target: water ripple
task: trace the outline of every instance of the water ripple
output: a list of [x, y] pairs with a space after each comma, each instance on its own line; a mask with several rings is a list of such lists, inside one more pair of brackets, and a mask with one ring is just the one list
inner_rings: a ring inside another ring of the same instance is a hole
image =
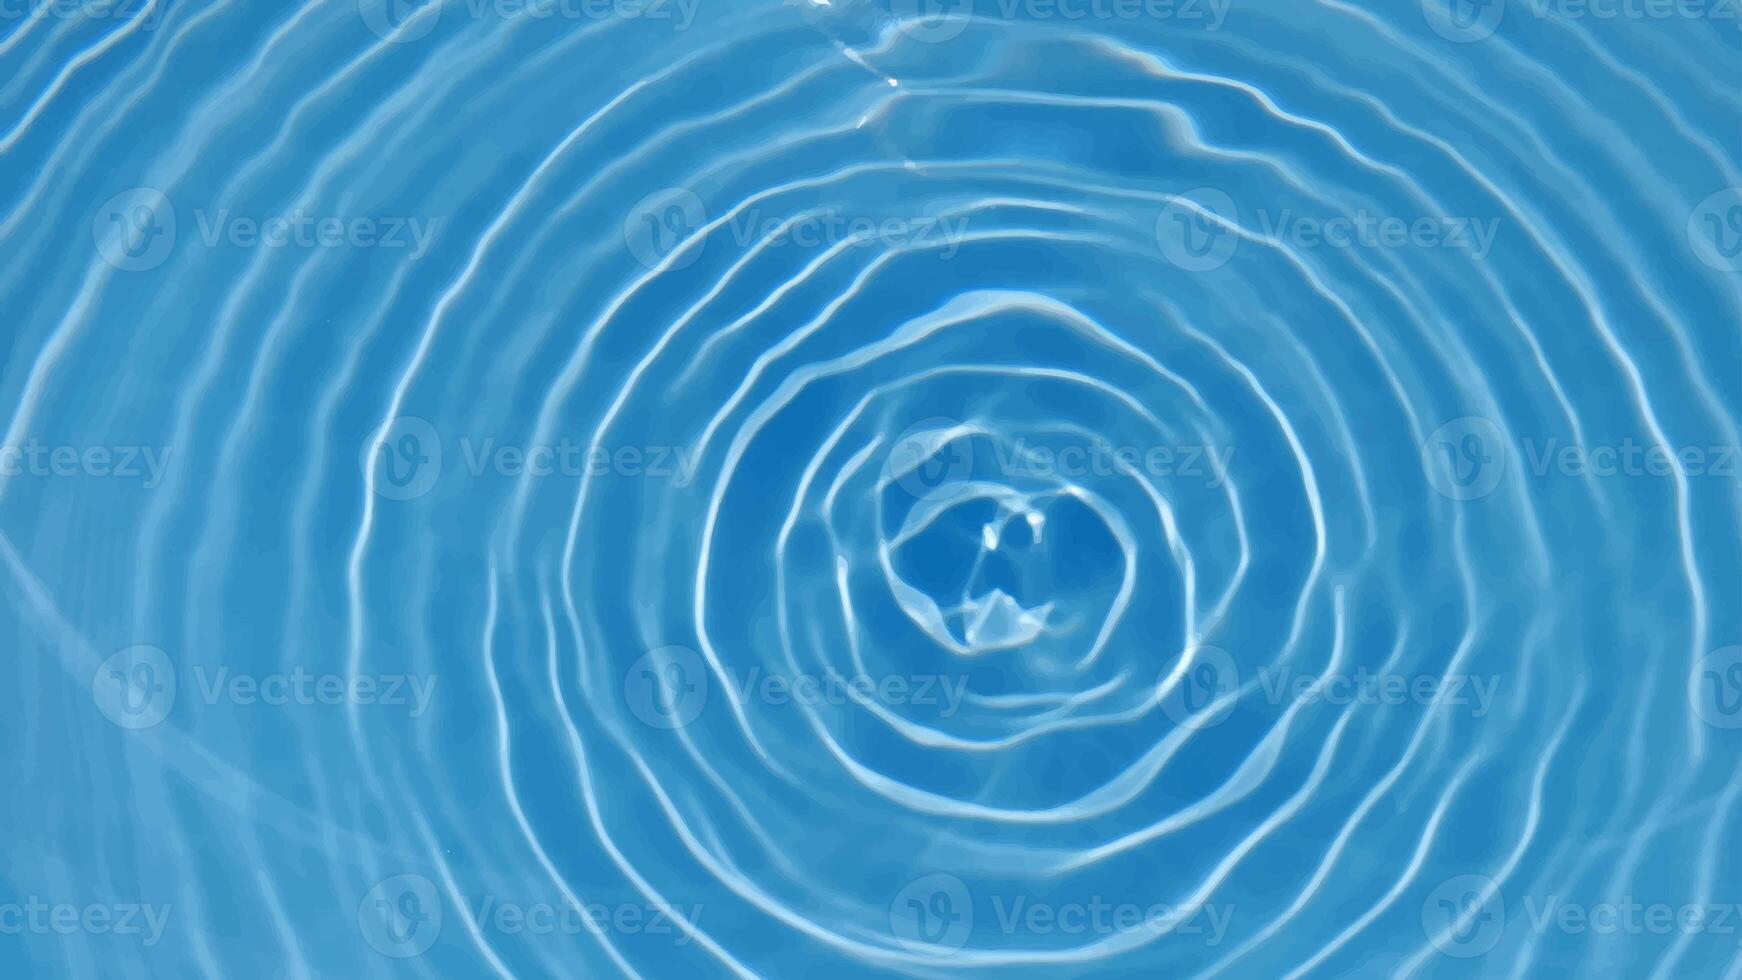
[[13, 318], [4, 360], [0, 552], [17, 648], [11, 733], [23, 752], [0, 873], [0, 920], [22, 974], [959, 976], [1740, 975], [1736, 749], [1742, 722], [1742, 99], [1742, 32], [1714, 8], [1482, 0], [1276, 5], [1224, 0], [804, 0], [573, 0], [247, 5], [24, 3], [0, 12], [0, 294]]

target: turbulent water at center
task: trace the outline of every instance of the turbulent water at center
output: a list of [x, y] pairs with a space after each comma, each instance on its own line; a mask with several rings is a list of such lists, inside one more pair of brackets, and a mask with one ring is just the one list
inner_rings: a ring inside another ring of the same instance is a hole
[[[3, 717], [10, 791], [0, 809], [0, 970], [10, 976], [1742, 976], [1742, 823], [1742, 94], [1742, 33], [1733, 19], [1569, 16], [1555, 4], [1405, 2], [883, 5], [854, 0], [535, 5], [157, 1], [99, 11], [39, 5], [0, 21], [1, 588], [10, 650]], [[31, 903], [103, 909], [63, 930]]]

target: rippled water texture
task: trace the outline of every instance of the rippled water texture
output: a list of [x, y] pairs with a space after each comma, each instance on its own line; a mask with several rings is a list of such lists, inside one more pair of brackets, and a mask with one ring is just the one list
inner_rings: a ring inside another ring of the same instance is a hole
[[1726, 2], [1631, 0], [619, 0], [15, 1], [0, 16], [0, 537], [7, 789], [0, 810], [0, 976], [851, 977], [1742, 976], [1742, 24]]

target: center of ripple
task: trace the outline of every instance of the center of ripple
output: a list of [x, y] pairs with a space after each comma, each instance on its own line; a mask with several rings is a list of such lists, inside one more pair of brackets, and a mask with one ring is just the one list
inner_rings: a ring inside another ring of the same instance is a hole
[[966, 657], [1021, 647], [1037, 649], [1056, 671], [1066, 669], [1075, 658], [1064, 652], [1070, 641], [1098, 630], [1113, 611], [1127, 566], [1119, 537], [1093, 505], [1070, 486], [1022, 488], [970, 477], [935, 487], [915, 501], [886, 545], [890, 557], [891, 589], [902, 611], [941, 645]]

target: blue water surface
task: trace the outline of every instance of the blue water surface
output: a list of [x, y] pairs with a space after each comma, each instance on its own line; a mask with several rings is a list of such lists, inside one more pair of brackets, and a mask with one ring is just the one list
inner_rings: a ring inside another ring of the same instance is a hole
[[0, 977], [1742, 977], [1742, 10], [1718, 0], [768, 0], [16, 0], [0, 8], [0, 574], [6, 791], [0, 802]]

